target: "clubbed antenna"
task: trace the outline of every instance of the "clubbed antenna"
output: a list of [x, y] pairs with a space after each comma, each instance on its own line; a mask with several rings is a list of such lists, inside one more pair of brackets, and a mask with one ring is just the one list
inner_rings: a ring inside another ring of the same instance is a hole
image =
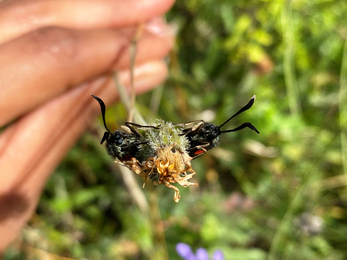
[[112, 135], [112, 133], [107, 127], [105, 117], [106, 108], [104, 103], [99, 97], [92, 95], [93, 98], [97, 100], [100, 105], [101, 109], [103, 122], [106, 130], [108, 131], [106, 132], [105, 132], [100, 144], [101, 144], [106, 140], [108, 140], [109, 135]]
[[[220, 128], [222, 127], [232, 119], [243, 112], [251, 108], [254, 103], [256, 96], [254, 95], [247, 104], [243, 107], [236, 113], [227, 120], [222, 124], [218, 127]], [[238, 127], [230, 130], [220, 131], [220, 135], [221, 133], [234, 132], [240, 130], [247, 127], [254, 131], [258, 134], [260, 134], [259, 132], [251, 123], [247, 122]]]

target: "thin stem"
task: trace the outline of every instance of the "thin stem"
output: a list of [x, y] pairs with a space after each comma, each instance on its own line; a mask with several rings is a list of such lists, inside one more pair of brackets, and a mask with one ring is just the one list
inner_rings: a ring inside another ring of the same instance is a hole
[[163, 223], [161, 216], [160, 211], [158, 204], [158, 198], [157, 193], [153, 184], [149, 183], [148, 187], [150, 191], [149, 201], [150, 207], [151, 222], [152, 226], [154, 243], [156, 249], [152, 257], [156, 260], [168, 260], [169, 258], [168, 254], [164, 228]]
[[132, 39], [130, 47], [130, 73], [131, 93], [131, 108], [129, 111], [128, 118], [128, 122], [132, 122], [134, 115], [135, 102], [136, 96], [134, 84], [134, 71], [136, 58], [137, 48], [137, 43], [142, 34], [144, 26], [144, 23], [140, 23], [137, 28], [134, 36]]
[[344, 50], [342, 60], [341, 70], [340, 77], [339, 103], [339, 120], [341, 132], [341, 151], [342, 159], [343, 171], [346, 177], [346, 182], [347, 180], [347, 40], [345, 40]]
[[[120, 169], [124, 181], [127, 186], [128, 190], [130, 190], [133, 198], [143, 212], [149, 213], [150, 217], [149, 219], [151, 223], [153, 234], [153, 238], [157, 253], [154, 253], [153, 258], [163, 260], [169, 259], [168, 256], [164, 229], [162, 225], [162, 221], [159, 208], [157, 195], [152, 184], [147, 184], [151, 190], [149, 212], [148, 209], [148, 204], [145, 200], [144, 193], [140, 191], [139, 185], [136, 182], [134, 174], [129, 174], [126, 169]], [[117, 72], [114, 73], [114, 78], [120, 98], [128, 112], [128, 122], [135, 122], [142, 125], [148, 125], [135, 107], [135, 99], [134, 74], [135, 63], [137, 48], [137, 43], [142, 33], [145, 24], [140, 24], [137, 29], [136, 33], [131, 43], [130, 60], [130, 66], [131, 98], [127, 93], [124, 87], [119, 80]]]
[[139, 124], [143, 125], [147, 125], [146, 121], [143, 118], [136, 108], [132, 106], [130, 99], [126, 91], [124, 86], [121, 83], [118, 77], [118, 75], [116, 71], [114, 74], [114, 80], [116, 84], [117, 89], [120, 96], [120, 98], [125, 107], [129, 114], [131, 110], [133, 110], [134, 118], [134, 120], [133, 121]]
[[163, 93], [163, 85], [156, 87], [153, 93], [150, 104], [150, 109], [152, 114], [156, 115], [158, 112], [160, 103]]
[[295, 42], [293, 26], [294, 22], [292, 18], [292, 0], [284, 0], [282, 12], [282, 26], [284, 41], [285, 48], [284, 55], [284, 76], [287, 92], [289, 103], [290, 110], [292, 115], [300, 116], [301, 110], [296, 80], [294, 69], [295, 65], [294, 63], [295, 53], [295, 49], [294, 42]]

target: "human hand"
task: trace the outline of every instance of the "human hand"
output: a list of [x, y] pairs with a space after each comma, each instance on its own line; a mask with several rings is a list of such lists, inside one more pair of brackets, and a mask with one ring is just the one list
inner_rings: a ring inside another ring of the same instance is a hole
[[21, 228], [30, 217], [35, 209], [46, 180], [54, 169], [94, 116], [99, 113], [98, 104], [91, 98], [90, 94], [101, 96], [106, 104], [116, 100], [118, 96], [109, 72], [115, 70], [119, 71], [120, 82], [129, 87], [129, 56], [128, 47], [139, 23], [145, 22], [145, 26], [138, 45], [134, 74], [136, 93], [143, 93], [166, 79], [167, 71], [165, 63], [161, 60], [170, 50], [172, 43], [172, 35], [166, 25], [158, 17], [167, 11], [173, 4], [173, 0], [77, 0], [73, 1], [65, 0], [56, 1], [44, 0], [6, 0], [0, 3], [0, 127], [7, 125], [0, 135], [0, 235], [0, 254], [16, 236]]

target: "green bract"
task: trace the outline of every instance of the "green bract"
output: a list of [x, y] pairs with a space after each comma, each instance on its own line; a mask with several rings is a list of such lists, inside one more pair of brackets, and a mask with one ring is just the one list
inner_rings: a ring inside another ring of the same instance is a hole
[[143, 140], [147, 141], [148, 143], [141, 146], [139, 153], [139, 157], [145, 160], [147, 158], [155, 156], [158, 150], [172, 145], [181, 152], [184, 154], [189, 147], [189, 142], [186, 137], [182, 135], [182, 127], [174, 124], [170, 122], [166, 122], [158, 118], [152, 125], [160, 129], [148, 128], [141, 128], [137, 129], [142, 136], [143, 136]]

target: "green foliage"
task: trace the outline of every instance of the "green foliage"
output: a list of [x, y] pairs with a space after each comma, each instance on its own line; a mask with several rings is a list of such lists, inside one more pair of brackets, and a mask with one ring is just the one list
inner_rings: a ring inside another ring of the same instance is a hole
[[[103, 259], [166, 259], [160, 252], [167, 250], [170, 259], [179, 259], [174, 246], [179, 242], [188, 243], [192, 248], [205, 247], [210, 253], [220, 248], [228, 259], [247, 259], [251, 260], [274, 259], [347, 259], [346, 176], [346, 141], [347, 67], [346, 62], [347, 1], [302, 1], [190, 0], [177, 2], [167, 18], [178, 27], [175, 53], [171, 54], [170, 76], [163, 89], [158, 115], [149, 110], [152, 93], [137, 98], [138, 105], [143, 115], [177, 123], [198, 119], [205, 119], [216, 124], [221, 124], [248, 101], [254, 93], [258, 97], [250, 110], [234, 119], [224, 129], [229, 129], [249, 120], [259, 129], [261, 136], [247, 129], [238, 132], [221, 135], [221, 147], [213, 149], [192, 163], [199, 187], [180, 188], [182, 199], [177, 205], [172, 199], [172, 190], [159, 186], [154, 188], [157, 195], [161, 218], [142, 212], [137, 206], [105, 151], [98, 146], [99, 136], [88, 132], [76, 145], [48, 182], [35, 216], [23, 232], [23, 238], [31, 247], [40, 248], [58, 255], [76, 258]], [[21, 259], [21, 251], [16, 255], [11, 247], [5, 259]], [[153, 210], [151, 187], [146, 184], [144, 191]], [[165, 241], [155, 233], [161, 228], [165, 231]], [[41, 238], [30, 236], [30, 230], [37, 230]], [[137, 179], [140, 186], [143, 180]]]

